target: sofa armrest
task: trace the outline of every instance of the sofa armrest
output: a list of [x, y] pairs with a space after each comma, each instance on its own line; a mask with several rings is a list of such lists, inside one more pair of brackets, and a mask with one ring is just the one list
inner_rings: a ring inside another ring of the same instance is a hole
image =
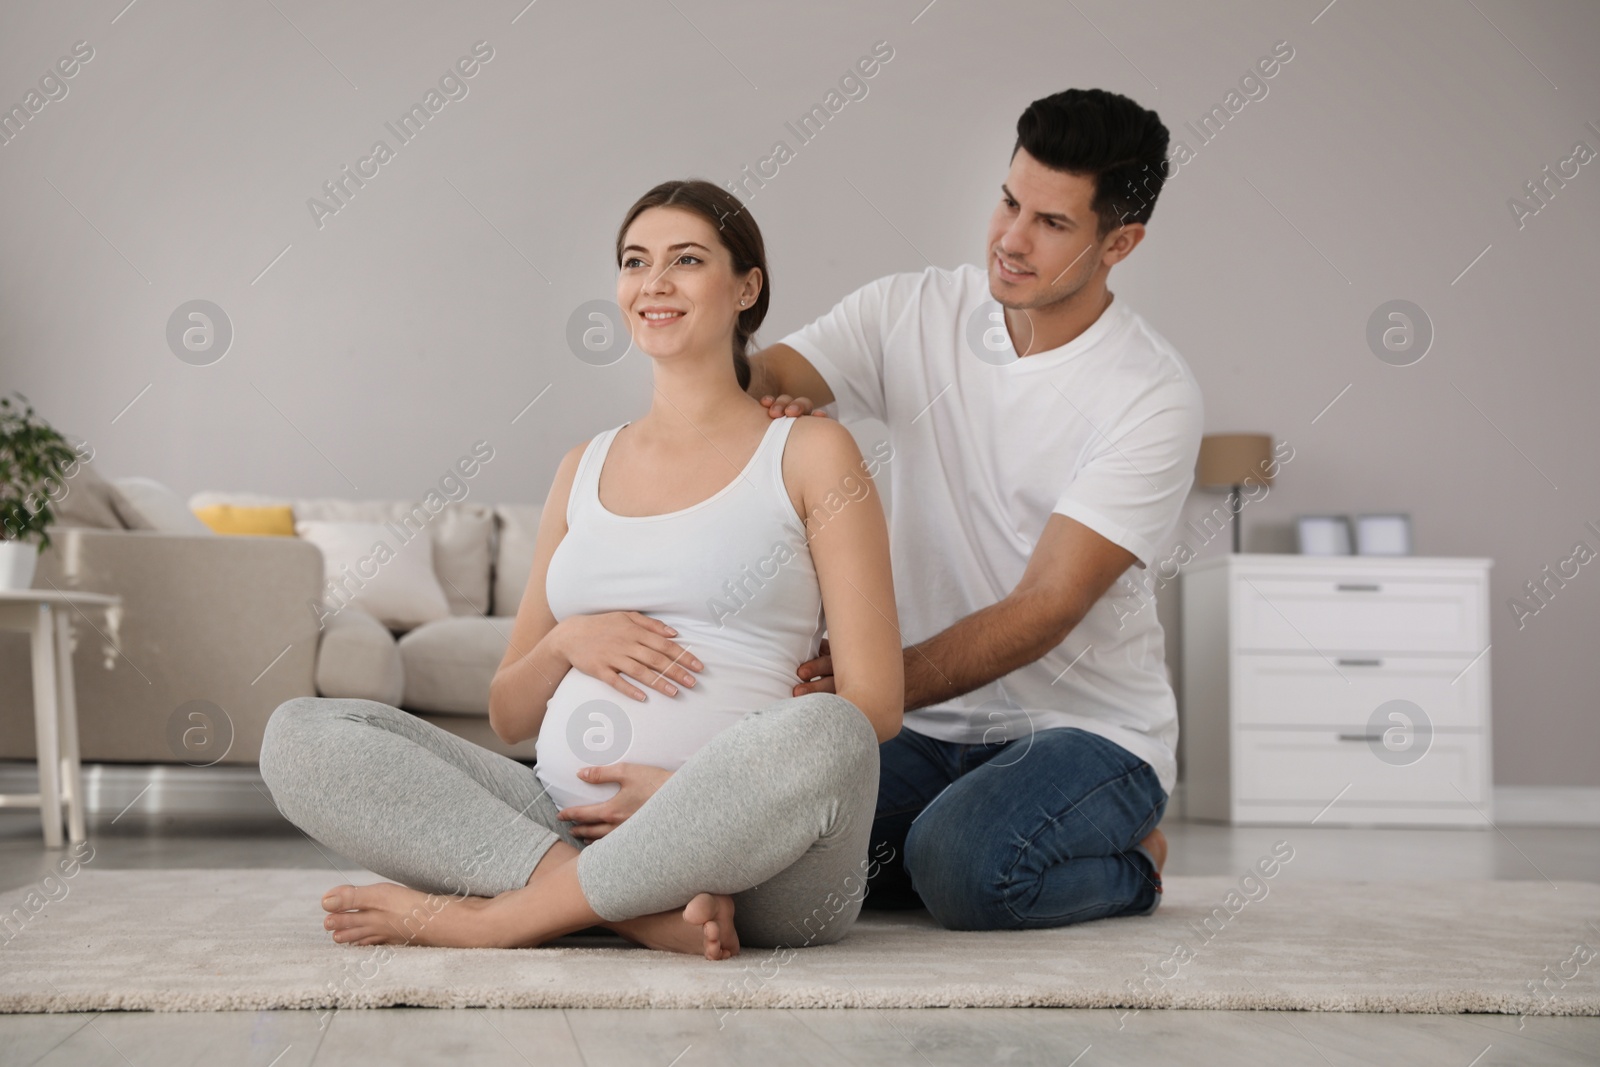
[[[113, 668], [105, 669], [102, 647], [111, 635], [102, 611], [71, 614], [76, 635], [74, 661], [82, 754], [85, 761], [254, 764], [268, 717], [283, 700], [315, 694], [314, 669], [320, 635], [315, 607], [320, 600], [324, 577], [321, 553], [313, 544], [285, 537], [179, 535], [160, 532], [70, 528], [53, 531], [52, 546], [40, 556], [34, 587], [116, 593], [123, 601]], [[0, 758], [33, 758], [32, 697], [25, 635], [0, 634], [15, 639], [0, 649]], [[231, 734], [225, 754], [199, 756], [182, 748], [179, 708], [191, 701], [209, 701], [224, 713], [218, 728]]]

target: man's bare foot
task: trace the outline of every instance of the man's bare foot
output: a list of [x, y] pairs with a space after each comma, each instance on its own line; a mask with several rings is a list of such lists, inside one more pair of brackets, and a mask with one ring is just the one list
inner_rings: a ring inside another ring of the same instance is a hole
[[1139, 843], [1152, 854], [1155, 862], [1157, 876], [1159, 877], [1166, 861], [1168, 850], [1167, 840], [1163, 832], [1158, 828]]
[[610, 928], [630, 940], [647, 948], [690, 954], [704, 954], [708, 960], [723, 960], [739, 953], [739, 945], [733, 921], [734, 903], [731, 896], [701, 892], [691, 900], [681, 914], [666, 912], [611, 924]]
[[499, 947], [494, 928], [484, 920], [484, 909], [490, 898], [429, 894], [393, 883], [380, 883], [366, 886], [340, 885], [327, 892], [321, 903], [329, 914], [324, 923], [337, 943], [361, 946], [385, 943], [459, 947]]

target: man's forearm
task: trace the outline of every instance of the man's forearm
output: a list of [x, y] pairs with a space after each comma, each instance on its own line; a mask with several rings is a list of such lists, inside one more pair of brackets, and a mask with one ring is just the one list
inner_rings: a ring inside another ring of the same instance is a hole
[[812, 364], [799, 352], [787, 345], [776, 343], [748, 356], [751, 369], [751, 379], [746, 392], [758, 400], [764, 395], [806, 398], [815, 407], [823, 407], [835, 401], [834, 393]]
[[955, 698], [1002, 677], [1036, 660], [1062, 641], [1079, 620], [1061, 620], [1040, 597], [1014, 595], [963, 618], [931, 638], [903, 650], [906, 691], [905, 711], [909, 712]]

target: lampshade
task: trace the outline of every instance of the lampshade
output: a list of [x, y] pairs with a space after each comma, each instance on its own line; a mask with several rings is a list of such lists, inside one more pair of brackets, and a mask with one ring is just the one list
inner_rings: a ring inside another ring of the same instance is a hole
[[1272, 484], [1272, 438], [1270, 434], [1235, 433], [1205, 435], [1202, 440], [1197, 465], [1197, 481], [1202, 488], [1230, 488], [1244, 484], [1249, 480]]

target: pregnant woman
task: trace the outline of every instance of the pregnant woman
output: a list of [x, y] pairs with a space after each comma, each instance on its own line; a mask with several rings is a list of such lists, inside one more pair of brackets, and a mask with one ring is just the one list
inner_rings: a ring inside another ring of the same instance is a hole
[[[508, 745], [536, 736], [536, 767], [496, 754], [389, 705], [358, 699], [296, 698], [276, 708], [263, 737], [260, 770], [283, 814], [315, 839], [400, 884], [338, 885], [324, 897], [325, 925], [337, 943], [523, 947], [601, 925], [640, 945], [725, 959], [745, 944], [795, 947], [838, 941], [859, 914], [877, 791], [879, 745], [901, 729], [903, 669], [883, 512], [851, 434], [829, 419], [774, 418], [747, 394], [746, 345], [769, 307], [770, 287], [761, 232], [736, 198], [708, 181], [664, 182], [637, 201], [619, 227], [617, 300], [637, 348], [653, 361], [654, 388], [649, 412], [570, 450], [560, 464], [543, 510], [531, 575], [489, 697], [490, 725]], [[818, 655], [825, 618], [837, 692], [793, 696], [800, 664]]]

